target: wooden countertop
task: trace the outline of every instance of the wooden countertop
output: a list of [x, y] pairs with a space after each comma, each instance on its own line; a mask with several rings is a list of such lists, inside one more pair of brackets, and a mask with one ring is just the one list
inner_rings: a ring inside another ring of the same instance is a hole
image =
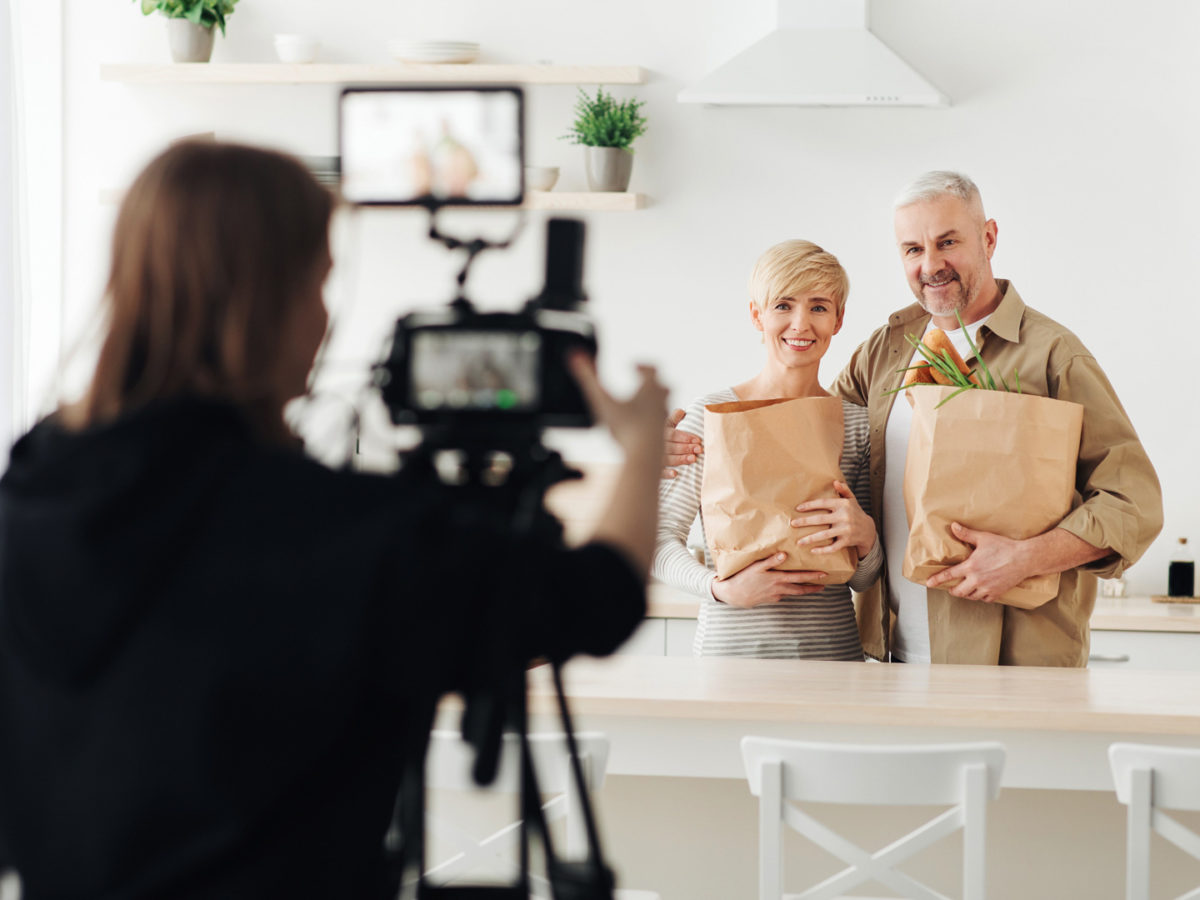
[[696, 618], [700, 601], [695, 595], [665, 584], [652, 581], [647, 588], [647, 616], [653, 618], [668, 618], [691, 619]]
[[[582, 715], [619, 716], [653, 720], [684, 719], [869, 725], [873, 727], [1018, 729], [1060, 733], [1150, 734], [1200, 737], [1200, 672], [1125, 671], [1048, 668], [933, 665], [915, 666], [835, 662], [618, 655], [604, 660], [580, 659], [569, 663], [564, 674], [572, 709]], [[552, 685], [547, 672], [535, 670], [530, 677], [530, 713], [552, 712]]]
[[1190, 603], [1155, 603], [1148, 597], [1125, 597], [1119, 598], [1099, 597], [1091, 620], [1092, 628], [1100, 630], [1152, 631], [1200, 633], [1200, 604]]
[[[870, 663], [641, 656], [573, 660], [565, 670], [566, 689], [577, 729], [604, 732], [613, 743], [608, 772], [626, 775], [744, 778], [739, 742], [747, 733], [805, 740], [877, 744], [1000, 741], [1007, 750], [1004, 786], [1019, 788], [1112, 791], [1107, 747], [1118, 740], [1200, 748], [1200, 672], [928, 665], [912, 666]], [[533, 670], [529, 679], [530, 723], [535, 730], [561, 730], [548, 671]]]
[[[1111, 631], [1149, 631], [1191, 633], [1200, 633], [1200, 604], [1155, 603], [1148, 597], [1127, 597], [1119, 598], [1099, 597], [1090, 623], [1094, 630]], [[695, 596], [670, 586], [655, 582], [648, 588], [648, 618], [696, 618], [699, 601]]]

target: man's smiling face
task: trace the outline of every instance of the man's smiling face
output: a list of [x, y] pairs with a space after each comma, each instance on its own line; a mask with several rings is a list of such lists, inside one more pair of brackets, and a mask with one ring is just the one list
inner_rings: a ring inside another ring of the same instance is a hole
[[920, 304], [934, 316], [947, 317], [964, 310], [978, 298], [981, 290], [993, 283], [990, 260], [996, 245], [996, 226], [993, 220], [985, 220], [980, 206], [949, 194], [901, 207], [895, 211], [895, 235], [909, 285]]

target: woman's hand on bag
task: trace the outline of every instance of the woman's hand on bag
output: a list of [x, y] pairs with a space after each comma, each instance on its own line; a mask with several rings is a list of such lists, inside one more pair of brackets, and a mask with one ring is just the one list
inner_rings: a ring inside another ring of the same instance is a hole
[[703, 452], [702, 440], [698, 435], [675, 429], [685, 416], [685, 411], [677, 408], [669, 415], [664, 432], [664, 440], [665, 444], [663, 478], [677, 478], [677, 472], [671, 467], [688, 465], [695, 462], [698, 455]]
[[790, 525], [797, 527], [825, 525], [825, 529], [800, 538], [796, 543], [800, 546], [809, 546], [833, 540], [831, 545], [812, 548], [813, 554], [829, 554], [854, 546], [861, 558], [871, 551], [877, 539], [877, 533], [874, 520], [862, 510], [847, 484], [837, 481], [832, 484], [839, 497], [808, 501], [797, 506], [796, 510], [801, 513], [815, 513], [792, 519]]
[[752, 563], [726, 580], [713, 582], [712, 593], [715, 599], [731, 606], [749, 608], [777, 602], [786, 597], [795, 597], [821, 590], [824, 586], [825, 573], [812, 571], [779, 571], [773, 567], [788, 558], [786, 553], [778, 553]]

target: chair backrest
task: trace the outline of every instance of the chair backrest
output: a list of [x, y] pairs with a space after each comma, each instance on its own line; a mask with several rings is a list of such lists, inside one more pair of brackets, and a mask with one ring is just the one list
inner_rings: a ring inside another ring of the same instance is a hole
[[[760, 798], [760, 900], [779, 900], [783, 895], [782, 822], [849, 864], [848, 868], [795, 897], [813, 900], [835, 897], [865, 881], [877, 880], [905, 896], [922, 900], [944, 900], [943, 896], [893, 867], [956, 830], [963, 829], [963, 897], [977, 900], [985, 895], [986, 803], [998, 794], [1005, 758], [1005, 748], [997, 743], [918, 745], [863, 745], [816, 743], [746, 736], [741, 743], [750, 791]], [[949, 805], [953, 807], [881, 850], [871, 854], [849, 842], [794, 805], [799, 802], [884, 805]]]
[[1109, 749], [1109, 757], [1119, 802], [1126, 805], [1130, 804], [1132, 788], [1132, 772], [1139, 769], [1152, 771], [1153, 775], [1153, 805], [1163, 809], [1186, 810], [1200, 810], [1200, 749], [1125, 743], [1113, 743]]
[[767, 759], [780, 759], [790, 764], [784, 786], [785, 796], [792, 801], [882, 805], [947, 805], [963, 802], [962, 766], [973, 762], [984, 762], [987, 773], [987, 796], [992, 800], [998, 795], [1005, 757], [1004, 747], [997, 743], [914, 745], [861, 745], [818, 743], [747, 737], [741, 743], [752, 794], [759, 795], [758, 762]]
[[[1126, 892], [1128, 900], [1149, 900], [1151, 833], [1156, 831], [1166, 839], [1195, 858], [1200, 860], [1200, 835], [1166, 814], [1162, 810], [1200, 810], [1200, 749], [1121, 743], [1113, 743], [1108, 750], [1118, 801], [1127, 806], [1127, 829]], [[1185, 896], [1200, 896], [1199, 890]]]

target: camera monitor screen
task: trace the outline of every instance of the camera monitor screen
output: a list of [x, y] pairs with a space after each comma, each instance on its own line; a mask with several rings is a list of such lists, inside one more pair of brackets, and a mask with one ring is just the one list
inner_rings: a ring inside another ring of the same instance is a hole
[[349, 88], [342, 91], [340, 107], [340, 148], [343, 197], [351, 203], [385, 205], [516, 205], [523, 200], [523, 94], [518, 87], [458, 88], [387, 88]]
[[537, 409], [539, 402], [539, 370], [541, 339], [537, 331], [501, 331], [422, 330], [412, 334], [411, 399], [414, 409], [431, 411], [528, 411]]

